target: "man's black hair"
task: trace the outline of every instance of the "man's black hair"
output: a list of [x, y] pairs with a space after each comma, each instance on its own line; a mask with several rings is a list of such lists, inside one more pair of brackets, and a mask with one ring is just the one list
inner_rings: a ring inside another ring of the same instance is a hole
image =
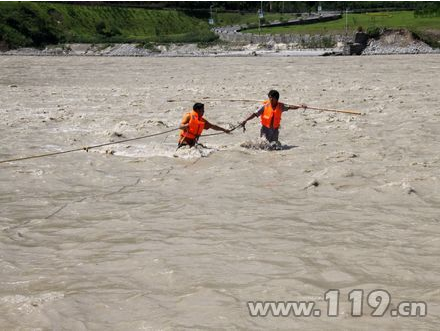
[[278, 91], [274, 90], [270, 90], [268, 94], [269, 99], [271, 97], [276, 99], [279, 100], [280, 95]]
[[204, 104], [200, 103], [195, 103], [193, 107], [193, 110], [198, 111], [198, 110], [202, 110], [204, 108]]

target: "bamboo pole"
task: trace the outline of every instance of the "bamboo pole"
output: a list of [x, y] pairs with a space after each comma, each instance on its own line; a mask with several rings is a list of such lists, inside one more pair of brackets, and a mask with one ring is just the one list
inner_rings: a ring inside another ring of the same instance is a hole
[[167, 102], [196, 102], [200, 101], [215, 102], [220, 101], [239, 102], [254, 102], [259, 103], [263, 102], [262, 100], [250, 99], [214, 99], [206, 98], [202, 98], [197, 100], [193, 99], [181, 100], [183, 99], [177, 100], [179, 99], [168, 99]]
[[[349, 110], [344, 110], [328, 109], [315, 107], [307, 106], [308, 107], [304, 109], [310, 109], [322, 111], [331, 112], [343, 113], [357, 115], [362, 115], [362, 113], [357, 111]], [[298, 105], [294, 105], [301, 108], [303, 108], [302, 107]]]
[[[342, 110], [323, 108], [308, 106], [306, 106], [308, 107], [303, 109], [309, 109], [322, 111], [331, 112], [342, 113], [356, 115], [362, 115], [362, 113], [357, 111], [351, 110]], [[239, 102], [248, 102], [263, 103], [263, 100], [247, 99], [209, 99], [207, 98], [203, 99], [203, 98], [198, 101], [216, 102], [218, 101]], [[168, 99], [167, 102], [197, 102], [197, 100], [186, 100]], [[296, 106], [300, 108], [303, 108], [299, 105], [290, 105], [292, 106]]]

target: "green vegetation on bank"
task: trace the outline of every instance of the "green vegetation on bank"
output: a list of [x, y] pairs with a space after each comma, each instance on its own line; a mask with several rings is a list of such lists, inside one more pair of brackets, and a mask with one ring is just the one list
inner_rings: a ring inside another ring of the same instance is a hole
[[[385, 28], [406, 28], [434, 47], [440, 47], [440, 2], [304, 2], [300, 1], [296, 2], [267, 1], [263, 2], [161, 2], [151, 1], [149, 2], [79, 2], [75, 3], [47, 2], [0, 2], [0, 49], [6, 45], [12, 48], [25, 46], [42, 47], [49, 44], [76, 43], [137, 43], [150, 46], [155, 43], [178, 42], [176, 43], [195, 42], [202, 44], [209, 43], [219, 38], [210, 29], [207, 22], [212, 10], [215, 26], [238, 25], [258, 26], [259, 19], [256, 10], [263, 6], [264, 13], [263, 24], [276, 21], [285, 22], [302, 14], [285, 13], [289, 10], [308, 12], [316, 10], [318, 3], [322, 5], [323, 10], [340, 9], [345, 6], [358, 10], [385, 8], [392, 5], [399, 8], [414, 8], [414, 11], [399, 11], [356, 13], [348, 13], [348, 32], [352, 33], [360, 27], [373, 34]], [[262, 34], [275, 34], [290, 33], [331, 35], [345, 33], [345, 16], [338, 20], [312, 24], [267, 28], [260, 29]], [[257, 28], [243, 32], [259, 33]]]
[[0, 41], [6, 42], [9, 47], [15, 47], [32, 46], [41, 47], [48, 44], [68, 43], [100, 43], [145, 42], [208, 42], [217, 39], [216, 35], [210, 31], [210, 27], [206, 21], [191, 17], [182, 12], [171, 10], [153, 10], [141, 8], [124, 8], [113, 6], [88, 6], [72, 4], [31, 2], [0, 2]]
[[[360, 26], [365, 29], [378, 27], [398, 29], [399, 28], [405, 28], [411, 30], [440, 29], [440, 17], [425, 17], [415, 16], [413, 11], [402, 11], [400, 12], [380, 12], [360, 14], [351, 14], [350, 12], [346, 18], [345, 13], [342, 18], [334, 21], [303, 25], [296, 25], [267, 28], [262, 28], [260, 32], [265, 34], [286, 33], [317, 34], [333, 33], [337, 34], [345, 32], [345, 25], [347, 20], [349, 32], [353, 32]], [[250, 29], [243, 32], [258, 33], [258, 29]]]
[[[439, 41], [440, 31], [440, 17], [431, 14], [427, 15], [418, 14], [413, 11], [401, 11], [397, 12], [380, 12], [357, 14], [350, 12], [346, 18], [345, 13], [341, 19], [332, 21], [305, 25], [296, 25], [265, 28], [260, 29], [262, 34], [317, 34], [326, 35], [345, 34], [346, 21], [348, 24], [348, 33], [351, 34], [360, 27], [365, 31], [372, 33], [372, 32], [384, 29], [406, 29], [410, 31], [432, 46], [436, 47], [440, 47]], [[242, 31], [248, 33], [259, 33], [258, 28]]]
[[261, 1], [164, 1], [135, 1], [131, 2], [123, 1], [106, 1], [106, 5], [155, 9], [173, 9], [189, 11], [200, 16], [208, 17], [211, 8], [215, 11], [223, 12], [256, 13], [261, 7], [265, 13], [303, 13], [316, 12], [320, 5], [324, 11], [342, 11], [349, 7], [352, 10], [369, 10], [367, 11], [388, 9], [399, 10], [413, 10], [433, 5], [434, 1]]
[[[259, 20], [259, 16], [255, 13], [233, 13], [219, 12], [213, 14], [214, 21], [216, 26], [241, 25], [251, 25], [258, 26]], [[292, 19], [296, 19], [298, 16], [297, 14], [285, 13], [284, 14], [278, 13], [265, 13], [261, 23], [265, 23], [277, 21], [281, 22], [285, 22]]]

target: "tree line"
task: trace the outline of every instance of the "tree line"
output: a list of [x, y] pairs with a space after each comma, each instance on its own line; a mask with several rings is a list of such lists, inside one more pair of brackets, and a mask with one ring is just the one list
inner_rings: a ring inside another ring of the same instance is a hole
[[128, 2], [122, 1], [103, 1], [99, 2], [93, 1], [72, 2], [65, 2], [68, 3], [82, 5], [97, 5], [102, 4], [108, 6], [137, 7], [156, 9], [176, 9], [192, 11], [208, 11], [212, 8], [219, 10], [230, 11], [257, 12], [262, 5], [264, 12], [284, 12], [299, 13], [317, 11], [319, 5], [324, 12], [325, 11], [362, 10], [394, 9], [395, 10], [418, 10], [436, 3], [435, 1], [345, 1], [341, 2], [337, 1], [263, 1], [262, 3], [259, 1], [132, 1]]

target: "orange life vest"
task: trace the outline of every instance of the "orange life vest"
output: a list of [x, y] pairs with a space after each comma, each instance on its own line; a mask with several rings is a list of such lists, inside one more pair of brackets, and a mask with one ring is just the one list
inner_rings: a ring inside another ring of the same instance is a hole
[[199, 119], [199, 115], [194, 110], [189, 113], [185, 114], [190, 116], [190, 122], [189, 120], [188, 126], [186, 130], [182, 130], [180, 135], [183, 137], [190, 139], [197, 139], [201, 134], [205, 126], [205, 121], [202, 116]]
[[264, 110], [262, 115], [261, 116], [261, 124], [266, 127], [269, 128], [275, 128], [275, 129], [279, 128], [281, 120], [283, 107], [283, 104], [279, 102], [278, 103], [275, 109], [272, 109], [272, 107], [270, 101], [266, 101], [264, 104]]

